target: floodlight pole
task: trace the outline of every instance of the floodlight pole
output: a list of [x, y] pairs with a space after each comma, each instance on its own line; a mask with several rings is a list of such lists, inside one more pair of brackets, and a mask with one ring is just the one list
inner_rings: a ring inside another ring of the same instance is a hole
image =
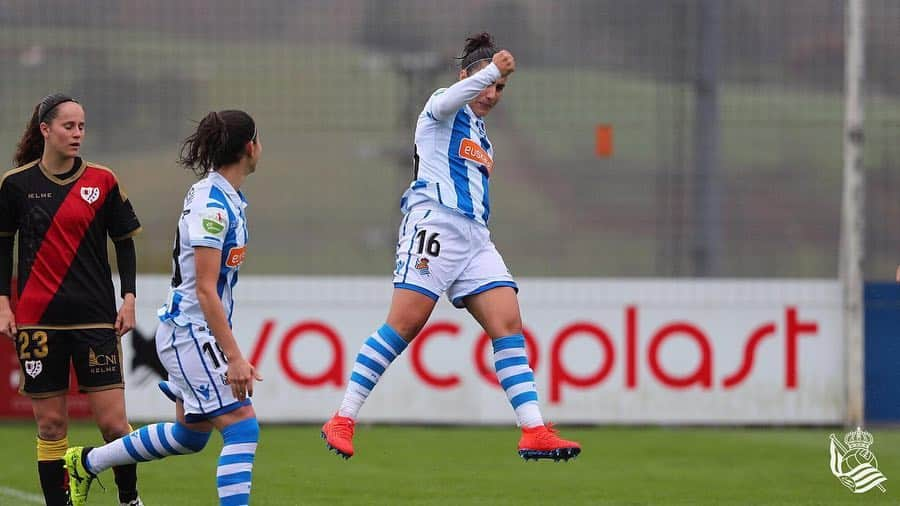
[[863, 273], [865, 218], [864, 206], [865, 194], [863, 156], [864, 134], [864, 113], [863, 90], [865, 70], [865, 0], [848, 0], [845, 21], [845, 100], [843, 166], [843, 182], [840, 257], [840, 278], [842, 286], [846, 367], [846, 403], [845, 424], [849, 427], [862, 426], [864, 418], [864, 362]]
[[721, 18], [721, 4], [719, 0], [701, 0], [699, 4], [699, 24], [697, 50], [697, 74], [695, 82], [695, 98], [693, 135], [694, 177], [693, 219], [694, 225], [692, 255], [693, 275], [697, 277], [707, 277], [719, 275], [721, 248], [721, 190], [719, 168], [719, 130], [718, 91], [720, 48], [722, 41]]

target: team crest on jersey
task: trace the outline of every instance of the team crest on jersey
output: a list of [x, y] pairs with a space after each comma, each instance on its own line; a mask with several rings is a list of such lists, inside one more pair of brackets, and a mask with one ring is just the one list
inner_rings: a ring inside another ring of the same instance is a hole
[[80, 195], [84, 201], [85, 201], [89, 204], [91, 204], [98, 200], [100, 195], [100, 191], [99, 187], [89, 187], [85, 186], [80, 188]]
[[429, 264], [429, 259], [425, 257], [420, 257], [415, 265], [415, 268], [420, 275], [426, 276], [430, 275]]
[[25, 373], [34, 378], [41, 374], [42, 370], [42, 361], [38, 360], [29, 360], [25, 362]]
[[458, 155], [463, 158], [484, 166], [487, 170], [489, 175], [492, 171], [494, 163], [487, 151], [475, 142], [468, 138], [466, 138], [461, 141]]

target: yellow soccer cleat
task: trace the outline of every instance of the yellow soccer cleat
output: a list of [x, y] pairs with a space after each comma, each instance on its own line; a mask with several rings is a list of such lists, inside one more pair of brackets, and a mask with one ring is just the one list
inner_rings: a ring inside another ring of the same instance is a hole
[[69, 484], [70, 496], [73, 506], [84, 506], [87, 502], [87, 497], [92, 483], [96, 476], [89, 472], [84, 465], [83, 456], [88, 449], [84, 447], [69, 447], [66, 452], [64, 458], [65, 467], [69, 476]]

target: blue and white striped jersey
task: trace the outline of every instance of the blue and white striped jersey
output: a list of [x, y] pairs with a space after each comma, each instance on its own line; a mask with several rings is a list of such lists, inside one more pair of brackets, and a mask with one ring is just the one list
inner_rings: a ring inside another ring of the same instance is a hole
[[492, 63], [480, 71], [448, 88], [438, 90], [431, 96], [418, 118], [415, 134], [416, 162], [415, 178], [404, 195], [400, 206], [406, 213], [416, 205], [428, 201], [433, 201], [452, 209], [486, 226], [490, 216], [489, 180], [493, 167], [493, 148], [486, 134], [484, 121], [473, 112], [468, 103], [501, 77], [499, 69]]
[[196, 296], [196, 278], [193, 248], [198, 246], [214, 248], [222, 251], [217, 290], [230, 324], [234, 306], [232, 291], [238, 280], [238, 270], [245, 257], [248, 234], [245, 212], [246, 200], [223, 176], [213, 171], [190, 188], [184, 200], [183, 209], [178, 224], [173, 253], [173, 278], [167, 301], [157, 313], [162, 321], [170, 320], [177, 325], [205, 324], [205, 318]]

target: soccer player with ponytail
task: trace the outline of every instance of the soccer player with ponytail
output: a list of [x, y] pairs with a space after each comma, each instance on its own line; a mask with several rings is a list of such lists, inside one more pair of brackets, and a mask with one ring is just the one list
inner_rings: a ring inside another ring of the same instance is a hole
[[173, 278], [167, 300], [158, 313], [161, 322], [156, 334], [157, 349], [170, 381], [161, 383], [163, 390], [176, 404], [176, 422], [151, 424], [102, 447], [72, 447], [65, 456], [74, 506], [84, 504], [92, 482], [98, 473], [113, 466], [161, 459], [168, 456], [195, 453], [205, 448], [214, 427], [221, 432], [224, 442], [219, 459], [216, 478], [220, 506], [249, 505], [252, 471], [259, 435], [259, 426], [249, 397], [253, 395], [253, 381], [262, 379], [243, 355], [232, 332], [233, 291], [245, 254], [248, 235], [245, 213], [246, 201], [240, 189], [247, 176], [255, 171], [262, 149], [254, 120], [244, 111], [226, 110], [207, 114], [182, 146], [180, 164], [202, 178], [188, 190], [178, 222], [173, 253]]
[[[37, 468], [46, 505], [63, 506], [70, 504], [63, 459], [68, 446], [67, 394], [71, 367], [75, 370], [80, 392], [86, 392], [91, 411], [104, 439], [109, 442], [131, 431], [126, 414], [119, 338], [134, 327], [136, 263], [135, 245], [132, 238], [141, 228], [132, 206], [112, 170], [80, 158], [80, 150], [85, 134], [85, 109], [73, 98], [64, 94], [47, 95], [37, 104], [15, 153], [16, 168], [3, 175], [0, 184], [0, 333], [14, 340], [22, 372], [21, 392], [30, 398], [37, 427]], [[127, 464], [114, 468], [120, 503], [127, 506], [139, 506], [136, 466]], [[118, 312], [107, 251], [107, 237], [114, 243], [121, 287], [122, 302]], [[18, 302], [15, 308], [10, 305], [14, 240], [18, 240], [17, 290]]]
[[413, 181], [400, 202], [405, 215], [399, 228], [393, 296], [386, 322], [366, 339], [356, 358], [339, 411], [321, 428], [328, 447], [347, 459], [353, 455], [353, 430], [360, 408], [385, 371], [424, 327], [440, 295], [446, 293], [455, 307], [467, 309], [492, 339], [496, 374], [522, 430], [517, 452], [525, 459], [567, 460], [581, 453], [580, 444], [563, 439], [542, 419], [533, 372], [528, 363], [517, 295], [518, 288], [491, 239], [487, 225], [490, 213], [489, 182], [494, 173], [494, 149], [486, 134], [484, 119], [500, 100], [516, 62], [509, 51], [496, 49], [489, 34], [481, 33], [468, 38], [460, 60], [459, 81], [448, 88], [437, 90], [428, 100], [418, 118], [416, 130]]

